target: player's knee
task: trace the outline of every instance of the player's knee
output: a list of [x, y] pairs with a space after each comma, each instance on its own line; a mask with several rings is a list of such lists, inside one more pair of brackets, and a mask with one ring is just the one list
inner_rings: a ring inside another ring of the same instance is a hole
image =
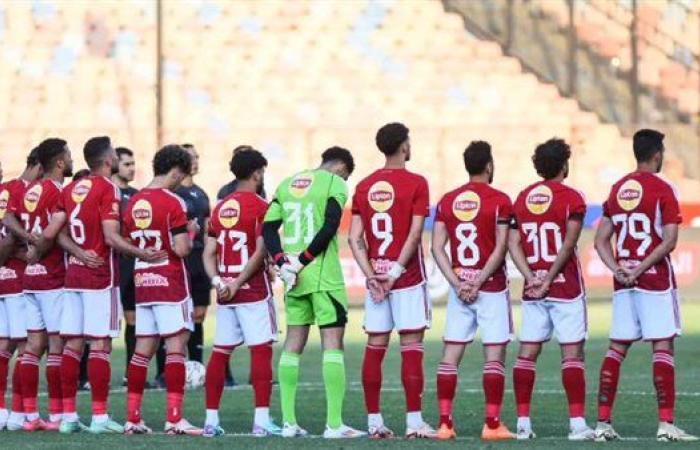
[[541, 351], [541, 344], [521, 344], [518, 355], [520, 357], [534, 360], [537, 359]]
[[390, 343], [391, 333], [382, 333], [380, 334], [369, 334], [368, 337], [368, 342], [367, 340], [368, 345], [379, 346], [386, 346]]
[[666, 340], [653, 341], [652, 343], [652, 347], [653, 351], [673, 351], [674, 347], [674, 343], [673, 339], [664, 339]]
[[424, 332], [420, 332], [400, 333], [399, 337], [401, 345], [405, 345], [423, 342], [424, 336]]

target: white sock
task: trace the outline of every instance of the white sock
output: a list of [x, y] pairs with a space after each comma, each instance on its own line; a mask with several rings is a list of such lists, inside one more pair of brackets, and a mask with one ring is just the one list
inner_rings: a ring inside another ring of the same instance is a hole
[[54, 422], [61, 421], [63, 417], [63, 414], [50, 414], [49, 416], [49, 420], [50, 422]]
[[416, 412], [408, 412], [406, 415], [406, 423], [407, 427], [413, 429], [417, 429], [422, 426], [424, 422], [422, 418], [422, 414], [420, 410]]
[[101, 414], [97, 415], [93, 415], [92, 417], [92, 421], [96, 423], [103, 423], [108, 421], [109, 420], [109, 416], [106, 414]]
[[[73, 412], [71, 413], [64, 413], [62, 419], [67, 422], [77, 422], [79, 419], [77, 412]], [[54, 421], [54, 418], [49, 420]]]
[[570, 418], [570, 429], [573, 430], [577, 430], [582, 429], [587, 427], [586, 423], [585, 418], [581, 417], [574, 417]]
[[23, 412], [19, 412], [11, 411], [9, 417], [8, 421], [15, 423], [20, 423], [24, 422], [25, 418], [25, 414]]
[[33, 421], [39, 418], [39, 413], [37, 412], [33, 413], [27, 413], [26, 416], [26, 420], [29, 421]]
[[257, 425], [263, 427], [267, 427], [270, 421], [269, 408], [267, 407], [255, 407], [254, 423]]
[[381, 413], [374, 413], [372, 414], [368, 414], [368, 428], [373, 427], [374, 427], [378, 428], [383, 426], [384, 424], [383, 418]]
[[219, 426], [219, 417], [218, 410], [214, 409], [208, 409], [206, 410], [206, 414], [205, 425]]
[[531, 422], [529, 417], [518, 417], [517, 422], [517, 428], [520, 429], [532, 430]]

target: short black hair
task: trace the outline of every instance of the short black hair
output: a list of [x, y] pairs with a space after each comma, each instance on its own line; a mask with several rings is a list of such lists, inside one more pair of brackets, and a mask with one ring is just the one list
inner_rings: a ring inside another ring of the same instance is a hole
[[77, 181], [90, 175], [90, 170], [86, 169], [81, 169], [75, 173], [72, 179], [73, 181]]
[[175, 144], [171, 144], [163, 147], [155, 154], [153, 161], [153, 166], [154, 176], [165, 175], [173, 169], [178, 168], [185, 174], [190, 174], [192, 165], [191, 158], [188, 152], [179, 145]]
[[34, 147], [30, 152], [27, 157], [26, 162], [26, 167], [30, 168], [35, 166], [40, 163], [38, 155], [39, 153], [39, 147]]
[[123, 155], [125, 155], [132, 157], [134, 156], [134, 155], [133, 151], [125, 147], [117, 147], [115, 150], [117, 155], [120, 160]]
[[238, 180], [246, 180], [250, 178], [254, 172], [262, 168], [267, 167], [268, 162], [261, 152], [252, 148], [247, 148], [236, 152], [235, 152], [231, 161], [231, 170], [232, 172]]
[[663, 142], [665, 135], [658, 131], [650, 129], [641, 129], [636, 132], [633, 137], [633, 147], [635, 158], [638, 162], [647, 162], [658, 152], [662, 152], [664, 148]]
[[380, 151], [387, 156], [390, 156], [396, 154], [400, 146], [408, 139], [409, 129], [401, 123], [390, 123], [381, 127], [377, 132], [375, 139], [376, 144]]
[[194, 148], [194, 145], [190, 143], [183, 143], [185, 144], [181, 144], [181, 148], [182, 147], [186, 149]]
[[349, 174], [353, 173], [355, 166], [354, 159], [350, 151], [344, 148], [338, 146], [334, 146], [325, 150], [322, 154], [322, 164], [333, 162], [340, 162], [345, 164]]
[[240, 145], [236, 147], [235, 147], [232, 152], [232, 157], [229, 163], [229, 168], [231, 172], [235, 175], [233, 167], [233, 162], [236, 154], [241, 151], [249, 150], [253, 150], [253, 147], [249, 145]]
[[65, 153], [67, 144], [65, 140], [58, 138], [48, 138], [41, 142], [37, 148], [37, 157], [45, 173], [52, 169], [60, 157]]
[[484, 173], [488, 164], [493, 161], [490, 143], [483, 141], [472, 141], [466, 148], [464, 151], [463, 156], [465, 167], [467, 171], [470, 175], [478, 175]]
[[92, 170], [96, 169], [103, 161], [106, 155], [108, 154], [112, 147], [110, 138], [106, 136], [92, 137], [84, 144], [83, 155], [88, 167]]
[[546, 180], [552, 179], [559, 175], [561, 171], [571, 156], [570, 146], [562, 139], [558, 138], [552, 138], [536, 147], [532, 160], [537, 173]]

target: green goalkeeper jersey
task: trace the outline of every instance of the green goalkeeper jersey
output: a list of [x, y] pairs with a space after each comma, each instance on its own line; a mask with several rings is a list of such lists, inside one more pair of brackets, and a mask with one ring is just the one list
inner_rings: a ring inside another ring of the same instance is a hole
[[[332, 198], [336, 200], [342, 209], [348, 199], [348, 190], [345, 181], [340, 177], [322, 169], [300, 172], [284, 180], [278, 187], [265, 217], [265, 222], [282, 221], [282, 246], [285, 253], [297, 255], [304, 252], [324, 223], [327, 201]], [[337, 234], [329, 244], [326, 250], [319, 255], [299, 273], [296, 286], [287, 294], [293, 296], [301, 296], [315, 292], [341, 290], [345, 288], [344, 278], [339, 256]]]

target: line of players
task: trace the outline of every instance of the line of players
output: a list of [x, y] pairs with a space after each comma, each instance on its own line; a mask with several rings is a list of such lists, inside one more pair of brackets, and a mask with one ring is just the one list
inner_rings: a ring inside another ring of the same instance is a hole
[[[226, 365], [234, 348], [244, 343], [251, 349], [251, 376], [256, 405], [253, 434], [302, 436], [308, 433], [297, 424], [294, 408], [299, 362], [311, 324], [320, 326], [324, 350], [323, 372], [327, 398], [327, 438], [358, 437], [364, 434], [341, 423], [345, 378], [342, 348], [347, 302], [337, 251], [337, 234], [341, 211], [348, 198], [345, 182], [355, 168], [349, 151], [336, 147], [325, 151], [320, 168], [294, 175], [281, 183], [270, 206], [260, 197], [267, 160], [252, 147], [234, 153], [231, 167], [239, 186], [213, 209], [202, 262], [218, 293], [217, 331], [206, 379], [207, 417], [202, 431], [181, 416], [184, 387], [184, 354], [192, 319], [192, 300], [183, 258], [190, 252], [197, 226], [186, 218], [183, 202], [171, 193], [191, 171], [191, 157], [179, 146], [167, 146], [155, 155], [153, 182], [131, 198], [119, 224], [119, 191], [107, 180], [118, 160], [108, 140], [88, 140], [84, 152], [91, 176], [59, 189], [72, 161], [64, 140], [46, 140], [31, 153], [43, 168], [44, 178], [31, 184], [8, 182], [0, 200], [6, 201], [3, 282], [28, 264], [13, 293], [3, 293], [8, 337], [18, 339], [11, 328], [26, 318], [29, 337], [13, 379], [13, 412], [27, 430], [59, 428], [66, 433], [83, 429], [74, 411], [78, 361], [85, 337], [91, 340], [89, 370], [93, 401], [92, 432], [150, 433], [139, 414], [147, 368], [161, 337], [166, 341], [167, 433], [221, 435], [218, 414]], [[532, 162], [543, 180], [524, 189], [514, 202], [490, 186], [495, 168], [488, 143], [472, 142], [463, 155], [470, 182], [445, 195], [438, 204], [432, 242], [434, 258], [452, 287], [448, 303], [444, 352], [437, 376], [440, 423], [436, 432], [422, 419], [423, 369], [423, 336], [431, 321], [421, 243], [423, 223], [428, 214], [428, 184], [424, 178], [405, 170], [411, 154], [408, 128], [394, 122], [379, 129], [375, 141], [387, 164], [359, 183], [352, 201], [351, 251], [368, 280], [364, 327], [368, 336], [362, 372], [370, 438], [386, 438], [395, 435], [383, 422], [380, 406], [382, 363], [392, 330], [399, 332], [401, 347], [401, 377], [406, 396], [406, 437], [454, 439], [452, 412], [459, 362], [479, 327], [485, 355], [483, 381], [486, 403], [482, 439], [534, 439], [529, 413], [537, 357], [543, 344], [555, 334], [561, 346], [563, 382], [571, 414], [569, 440], [616, 440], [610, 419], [622, 361], [631, 343], [640, 339], [652, 341], [654, 378], [659, 407], [658, 440], [695, 440], [673, 424], [674, 397], [673, 340], [680, 332], [675, 280], [669, 256], [677, 240], [680, 215], [673, 189], [657, 175], [663, 160], [663, 134], [641, 129], [633, 139], [638, 168], [613, 186], [596, 237], [596, 249], [615, 276], [611, 344], [601, 369], [597, 429], [586, 426], [583, 349], [587, 333], [585, 291], [575, 249], [586, 208], [582, 194], [562, 183], [568, 173], [569, 146], [556, 138], [537, 146]], [[118, 334], [114, 252], [135, 256], [136, 348], [128, 369], [128, 418], [123, 428], [107, 416], [110, 338]], [[517, 434], [511, 434], [499, 419], [505, 379], [505, 351], [513, 330], [504, 260], [507, 251], [525, 279], [520, 348], [513, 375], [518, 417]], [[288, 328], [279, 370], [284, 427], [277, 427], [269, 417], [272, 374], [272, 346], [278, 333], [266, 262], [268, 252], [286, 285], [285, 304]], [[49, 380], [49, 410], [57, 420], [41, 421], [36, 408], [38, 362], [48, 343], [47, 369], [60, 373]], [[4, 340], [2, 357], [6, 368], [14, 341]]]

